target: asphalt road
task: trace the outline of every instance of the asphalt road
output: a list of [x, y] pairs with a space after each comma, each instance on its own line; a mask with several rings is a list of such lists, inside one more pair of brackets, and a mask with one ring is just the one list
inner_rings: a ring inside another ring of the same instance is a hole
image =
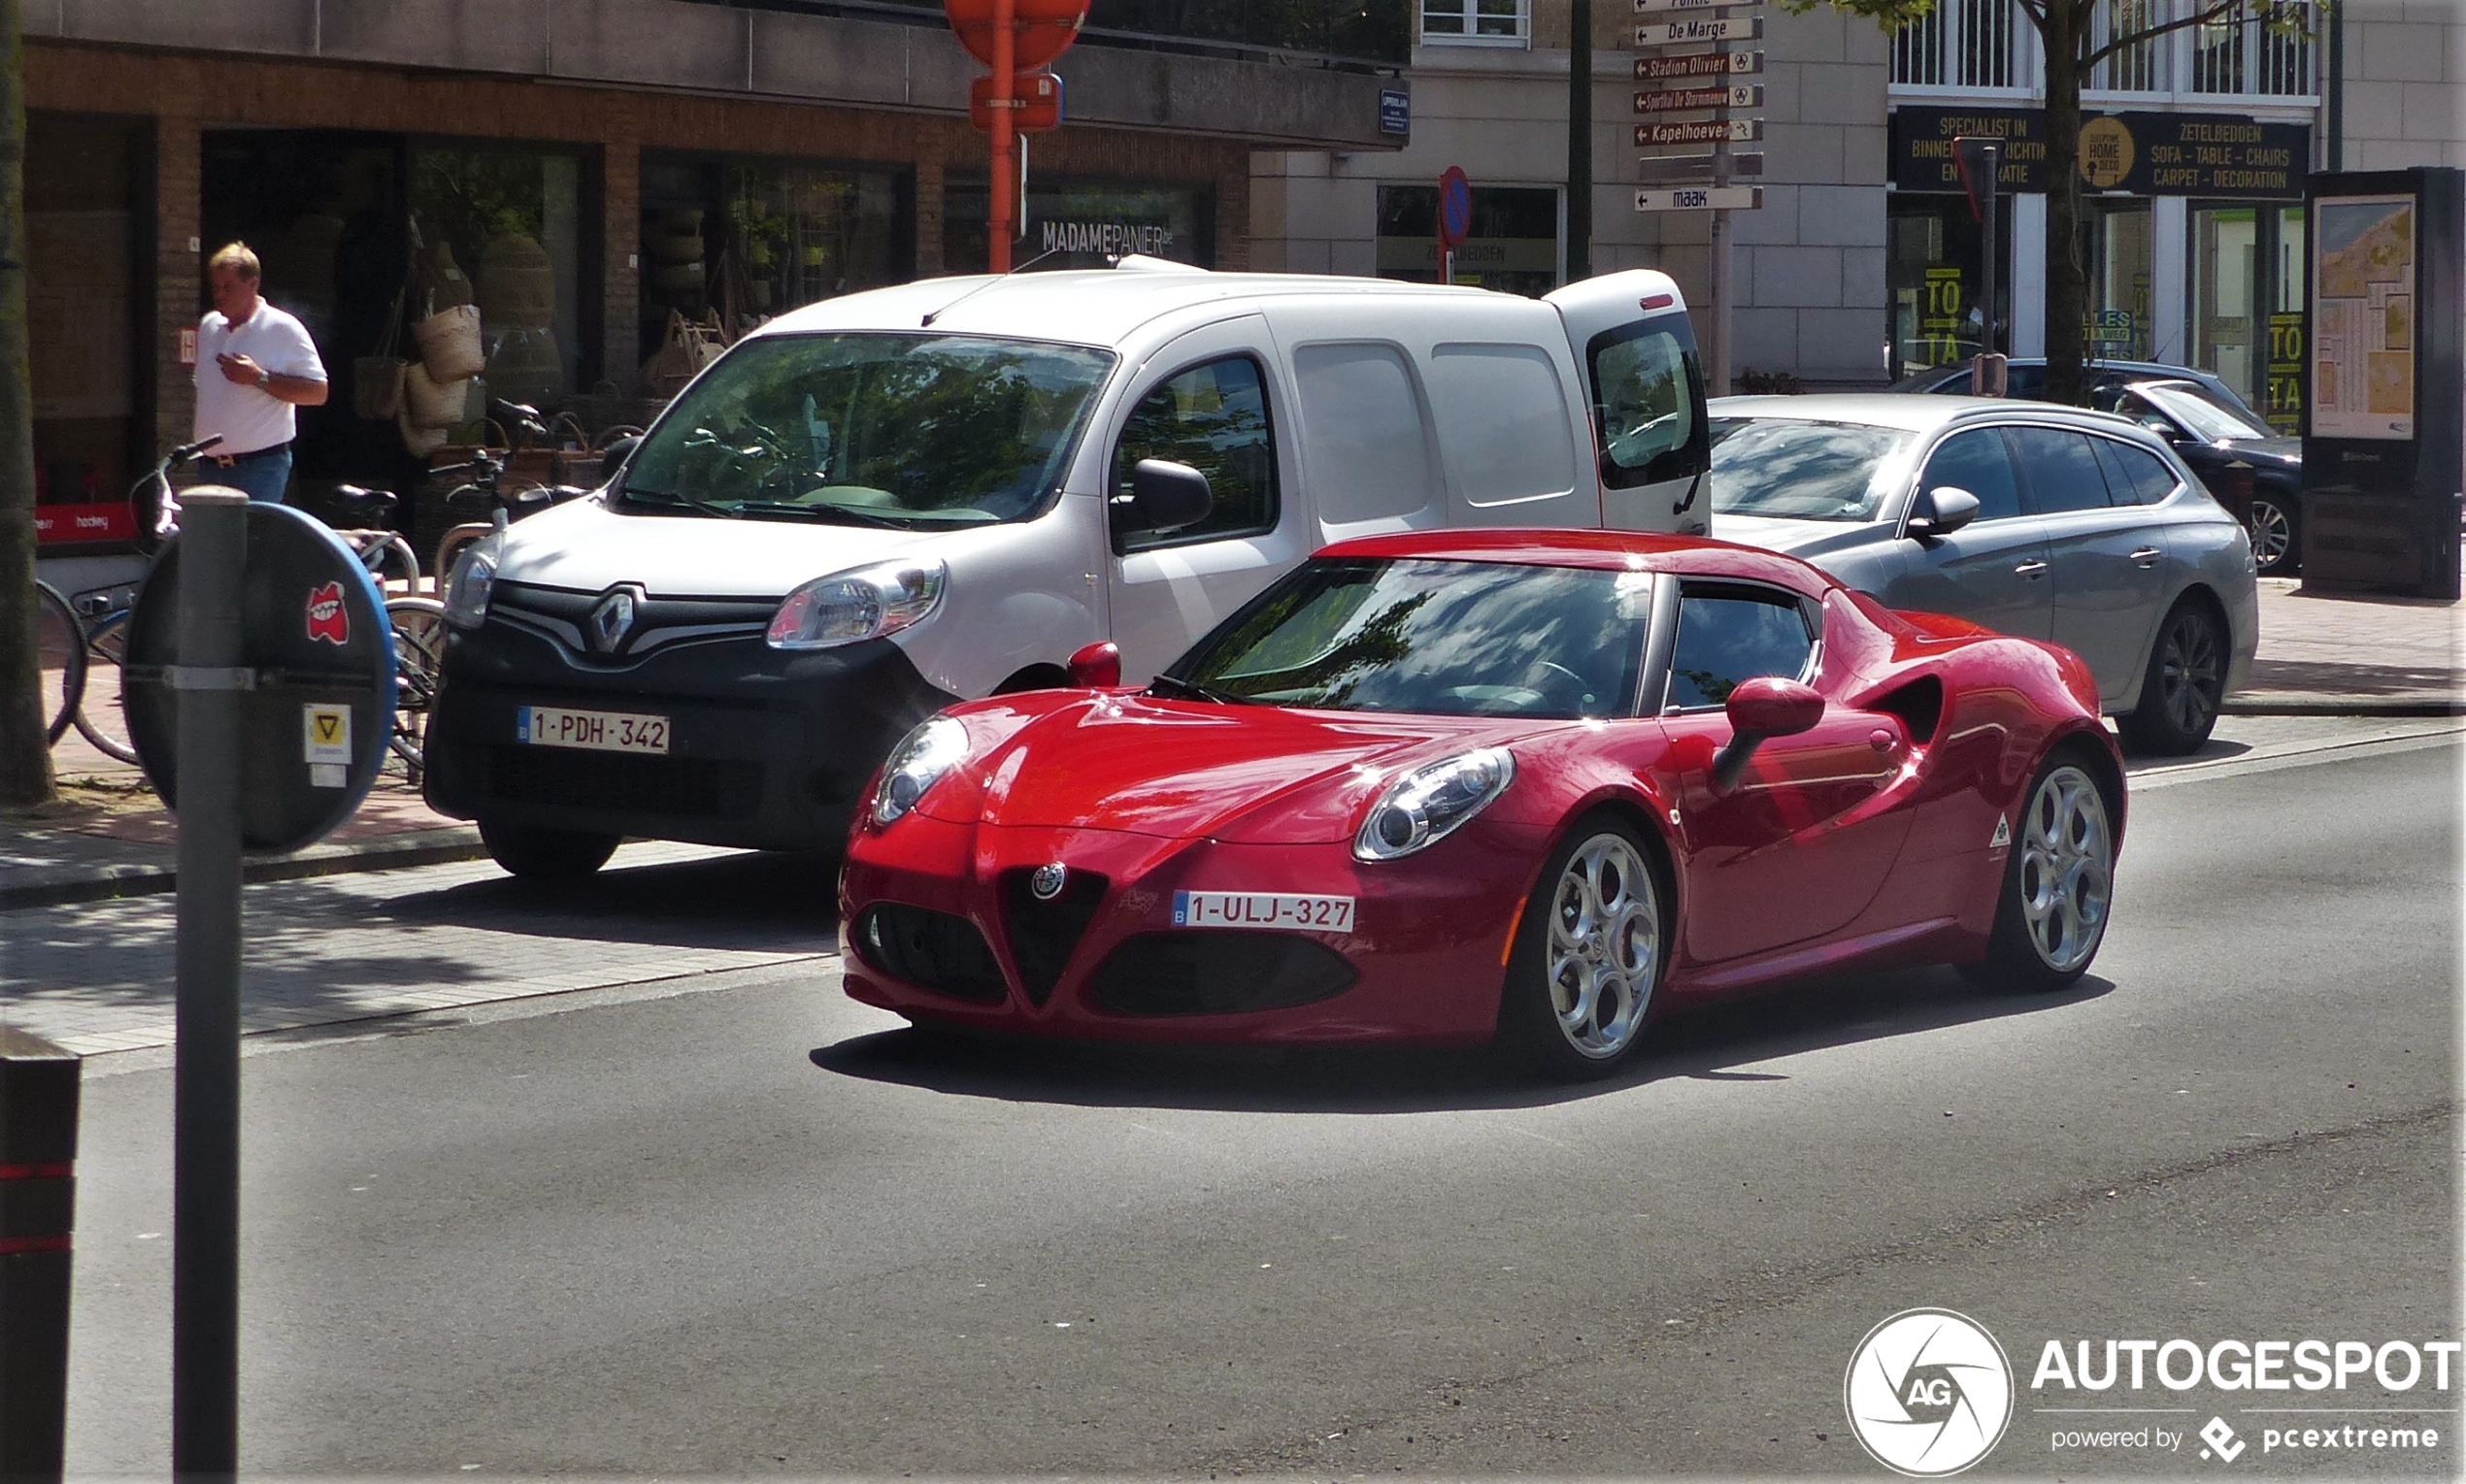
[[[1882, 1473], [1843, 1424], [1842, 1369], [1870, 1326], [1914, 1305], [1957, 1308], [1993, 1330], [2020, 1374], [2016, 1419], [1980, 1473], [2176, 1475], [2218, 1468], [2182, 1448], [2054, 1449], [2081, 1404], [2177, 1408], [2114, 1420], [2187, 1434], [2221, 1415], [2249, 1448], [2232, 1471], [2456, 1475], [2459, 1388], [2262, 1396], [2199, 1388], [2068, 1396], [2027, 1384], [2048, 1339], [2453, 1340], [2458, 1328], [2459, 754], [2453, 740], [2217, 762], [2138, 777], [2114, 927], [2091, 978], [2051, 998], [1983, 997], [1945, 972], [1841, 978], [1672, 1018], [1632, 1076], [1574, 1092], [1520, 1085], [1469, 1055], [1269, 1059], [927, 1044], [838, 994], [828, 963], [800, 963], [261, 1039], [248, 1064], [243, 1468], [261, 1474], [1288, 1475]], [[88, 1072], [70, 1446], [74, 1472], [161, 1471], [167, 1466], [170, 1074], [144, 1052]], [[2260, 1453], [2261, 1405], [2408, 1406], [2445, 1435], [2434, 1450]]]

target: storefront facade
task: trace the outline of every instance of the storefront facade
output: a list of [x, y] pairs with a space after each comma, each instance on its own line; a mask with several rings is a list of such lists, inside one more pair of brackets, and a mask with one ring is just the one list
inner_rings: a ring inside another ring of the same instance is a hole
[[[425, 471], [424, 445], [487, 435], [486, 399], [502, 396], [599, 430], [656, 409], [658, 353], [680, 324], [724, 339], [803, 304], [915, 278], [983, 267], [986, 143], [965, 118], [970, 61], [932, 8], [850, 4], [826, 16], [691, 0], [624, 0], [622, 28], [593, 0], [457, 10], [458, 26], [420, 32], [417, 13], [372, 0], [240, 0], [222, 7], [68, 1], [27, 27], [29, 274], [44, 550], [52, 552], [125, 541], [127, 483], [192, 427], [194, 373], [183, 342], [205, 309], [203, 258], [225, 241], [247, 241], [264, 261], [264, 295], [310, 326], [333, 384], [327, 405], [300, 413], [294, 489], [313, 509], [317, 491], [343, 481], [408, 487]], [[1175, 36], [1090, 37], [1063, 59], [1071, 103], [1062, 129], [1033, 137], [1024, 262], [1058, 246], [1046, 267], [1091, 266], [1131, 250], [1228, 268], [1247, 264], [1249, 150], [1261, 144], [1337, 143], [1378, 148], [1379, 77], [1321, 67], [1291, 87], [1269, 87], [1273, 64], [1220, 46], [1174, 51]], [[365, 415], [359, 372], [413, 354], [408, 329], [429, 313], [466, 304], [479, 312], [486, 365], [450, 429]]]

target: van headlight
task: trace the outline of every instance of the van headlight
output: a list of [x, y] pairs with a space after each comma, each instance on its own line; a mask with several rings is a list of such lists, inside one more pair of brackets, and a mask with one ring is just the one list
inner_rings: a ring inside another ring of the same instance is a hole
[[810, 581], [790, 593], [776, 611], [765, 638], [770, 646], [789, 651], [833, 647], [883, 637], [922, 621], [935, 610], [947, 583], [947, 568], [940, 560], [893, 560], [848, 571]]
[[1364, 862], [1393, 860], [1424, 849], [1481, 812], [1503, 793], [1515, 775], [1514, 756], [1504, 748], [1482, 748], [1423, 765], [1405, 774], [1383, 792], [1363, 821], [1353, 843], [1353, 855]]
[[492, 533], [468, 545], [457, 558], [447, 579], [444, 611], [447, 624], [463, 631], [479, 628], [486, 617], [502, 544], [502, 533]]
[[870, 807], [870, 818], [876, 829], [888, 826], [910, 811], [934, 783], [965, 756], [969, 743], [964, 726], [955, 719], [937, 715], [916, 726], [902, 740], [884, 764]]

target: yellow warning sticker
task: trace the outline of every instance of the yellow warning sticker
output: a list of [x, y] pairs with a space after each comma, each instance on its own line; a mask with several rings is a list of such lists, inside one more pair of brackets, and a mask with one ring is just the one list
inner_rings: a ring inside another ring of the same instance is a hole
[[346, 704], [309, 704], [304, 707], [305, 760], [311, 764], [348, 764], [352, 760], [350, 709]]

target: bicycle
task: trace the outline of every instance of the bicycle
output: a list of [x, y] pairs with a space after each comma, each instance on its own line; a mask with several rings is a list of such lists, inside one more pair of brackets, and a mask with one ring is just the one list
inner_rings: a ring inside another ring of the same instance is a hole
[[83, 693], [87, 670], [83, 628], [65, 597], [46, 582], [36, 580], [36, 636], [48, 745], [56, 744], [73, 725]]
[[586, 488], [565, 484], [539, 485], [509, 491], [502, 486], [506, 472], [516, 455], [550, 436], [537, 410], [526, 405], [496, 401], [491, 409], [515, 428], [516, 443], [504, 451], [482, 448], [471, 460], [430, 471], [432, 476], [457, 476], [476, 471], [479, 476], [454, 488], [445, 499], [446, 509], [485, 511], [486, 518], [466, 520], [450, 527], [440, 539], [431, 571], [441, 588], [448, 581], [462, 551], [509, 522], [592, 492]]

